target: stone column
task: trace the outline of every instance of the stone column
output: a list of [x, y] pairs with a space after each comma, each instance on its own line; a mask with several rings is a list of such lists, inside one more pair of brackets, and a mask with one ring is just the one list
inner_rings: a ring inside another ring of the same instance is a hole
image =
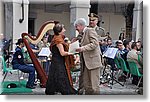
[[4, 33], [4, 7], [3, 9], [4, 6], [2, 1], [0, 0], [0, 33]]
[[[13, 42], [16, 43], [16, 40], [19, 38], [21, 38], [21, 34], [24, 32], [28, 33], [28, 9], [29, 1], [27, 0], [20, 0], [18, 1], [14, 0], [13, 3]], [[23, 5], [24, 9], [24, 20], [23, 18], [22, 5], [21, 7], [22, 2], [24, 6]], [[21, 22], [18, 21], [21, 19], [23, 19], [23, 21]], [[14, 47], [13, 48], [14, 50]]]
[[13, 37], [13, 3], [11, 2], [5, 2], [4, 5], [5, 12], [4, 15], [5, 16], [4, 25], [4, 27], [5, 25], [4, 30], [6, 37], [7, 40], [10, 39], [14, 38]]
[[70, 38], [77, 36], [77, 33], [74, 27], [74, 21], [78, 18], [85, 18], [87, 22], [87, 26], [89, 22], [88, 16], [90, 8], [90, 0], [71, 0], [70, 11], [70, 24], [71, 22], [70, 26], [71, 24], [71, 29]]
[[143, 14], [143, 2], [140, 0], [136, 1], [138, 0], [135, 0], [135, 6], [133, 10], [133, 26], [132, 31], [133, 33], [132, 38], [135, 42], [136, 41], [140, 38], [143, 39], [143, 16], [142, 18]]
[[138, 8], [138, 15], [137, 20], [138, 18], [137, 23], [137, 28], [136, 41], [140, 38], [143, 39], [143, 2], [140, 2]]
[[[4, 16], [3, 11], [3, 4], [1, 0], [0, 3], [0, 34], [5, 32], [3, 32], [3, 25], [4, 27], [3, 19], [4, 18], [3, 14]], [[3, 75], [2, 66], [2, 62], [1, 57], [2, 51], [1, 53], [2, 49], [1, 51], [2, 47], [1, 49], [2, 45], [1, 38], [0, 40], [0, 82], [1, 83], [3, 78], [2, 73]], [[0, 94], [2, 93], [2, 85], [0, 83]]]
[[[28, 9], [29, 1], [27, 0], [6, 0], [5, 5], [5, 30], [6, 34], [9, 38], [7, 39], [12, 39], [13, 43], [12, 50], [14, 50], [16, 45], [15, 44], [18, 38], [21, 38], [21, 34], [24, 32], [28, 33]], [[18, 21], [21, 19], [22, 19], [22, 22]], [[23, 7], [23, 11], [22, 9]]]

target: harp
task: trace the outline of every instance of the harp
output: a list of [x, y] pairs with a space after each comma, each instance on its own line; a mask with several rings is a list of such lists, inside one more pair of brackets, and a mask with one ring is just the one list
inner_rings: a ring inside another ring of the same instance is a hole
[[25, 45], [29, 54], [30, 57], [32, 61], [36, 71], [39, 76], [40, 81], [40, 85], [41, 87], [45, 87], [46, 85], [47, 80], [48, 78], [44, 70], [36, 57], [36, 56], [33, 52], [28, 42], [29, 42], [33, 44], [37, 44], [40, 40], [41, 42], [41, 40], [46, 32], [49, 30], [53, 29], [54, 25], [59, 22], [55, 21], [47, 21], [49, 22], [45, 22], [40, 29], [38, 33], [36, 38], [32, 38], [28, 33], [22, 33], [22, 37]]

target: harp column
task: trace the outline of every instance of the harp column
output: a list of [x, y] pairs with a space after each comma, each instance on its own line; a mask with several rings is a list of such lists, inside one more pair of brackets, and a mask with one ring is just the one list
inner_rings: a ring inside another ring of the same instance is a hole
[[85, 18], [85, 21], [86, 19], [88, 25], [89, 21], [88, 16], [90, 9], [90, 0], [71, 0], [70, 11], [70, 19], [71, 27], [70, 38], [77, 36], [77, 33], [74, 26], [74, 21], [79, 18]]

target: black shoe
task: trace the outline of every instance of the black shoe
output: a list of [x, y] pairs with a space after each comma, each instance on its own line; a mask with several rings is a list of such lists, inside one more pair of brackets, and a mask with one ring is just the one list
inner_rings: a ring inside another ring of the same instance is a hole
[[138, 89], [137, 93], [143, 95], [143, 88], [142, 87]]
[[26, 88], [35, 89], [35, 86], [32, 86], [26, 85]]
[[34, 83], [33, 86], [37, 86], [37, 83]]
[[140, 82], [139, 87], [143, 87], [143, 83], [141, 83]]
[[137, 85], [138, 83], [138, 81], [136, 81], [132, 80], [132, 84]]
[[83, 95], [84, 89], [79, 89], [78, 91], [78, 95]]
[[126, 82], [126, 76], [120, 76], [118, 79], [118, 81], [122, 82]]

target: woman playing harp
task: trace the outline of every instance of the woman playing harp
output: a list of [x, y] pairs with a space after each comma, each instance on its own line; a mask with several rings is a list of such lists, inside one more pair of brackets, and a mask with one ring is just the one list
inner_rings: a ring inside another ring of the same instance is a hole
[[76, 94], [76, 90], [73, 87], [72, 80], [69, 70], [70, 72], [70, 66], [71, 66], [69, 62], [70, 58], [69, 55], [72, 55], [68, 52], [68, 46], [64, 41], [64, 34], [65, 30], [63, 25], [58, 23], [58, 24], [55, 25], [53, 29], [54, 32], [54, 36], [51, 43], [50, 49], [52, 53], [52, 57], [51, 64], [49, 71], [49, 74], [47, 82], [46, 87], [45, 93], [49, 95], [52, 95], [56, 93], [54, 92], [59, 92], [63, 95]]

